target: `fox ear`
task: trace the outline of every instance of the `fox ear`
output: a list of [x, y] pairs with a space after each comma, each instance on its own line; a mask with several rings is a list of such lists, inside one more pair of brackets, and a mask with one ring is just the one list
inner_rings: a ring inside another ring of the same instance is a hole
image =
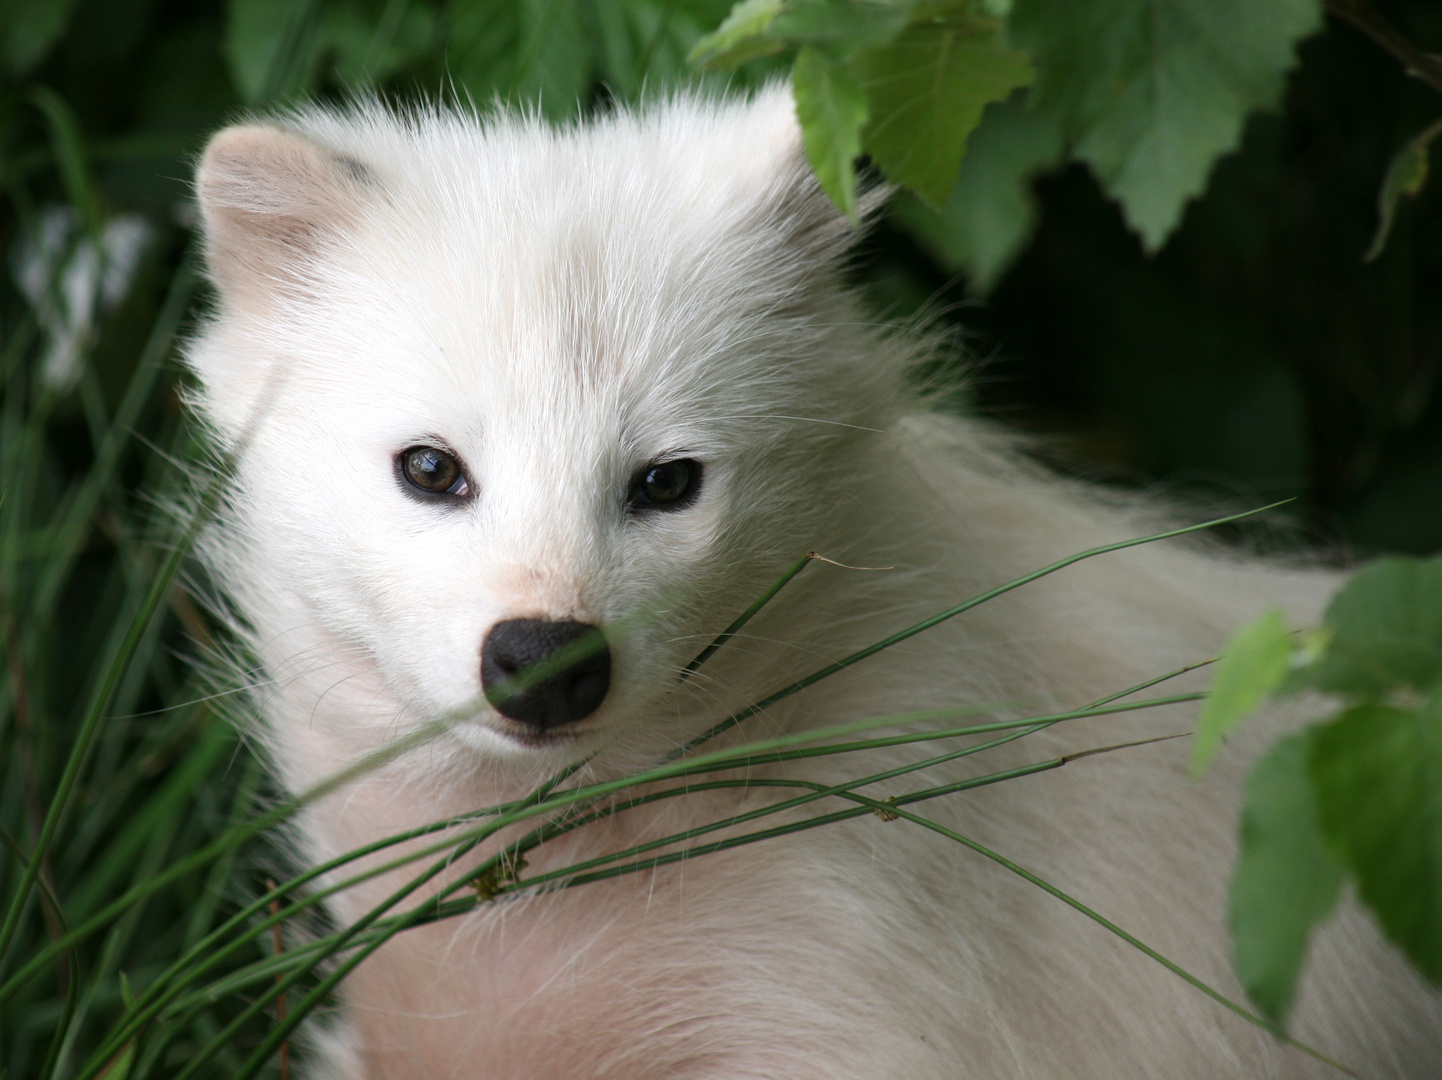
[[367, 188], [365, 167], [294, 132], [272, 126], [248, 125], [229, 128], [213, 137], [203, 154], [196, 175], [197, 195], [205, 227], [207, 262], [225, 301], [240, 306], [263, 306], [276, 292], [303, 286], [312, 258], [327, 239], [336, 236], [355, 215]]

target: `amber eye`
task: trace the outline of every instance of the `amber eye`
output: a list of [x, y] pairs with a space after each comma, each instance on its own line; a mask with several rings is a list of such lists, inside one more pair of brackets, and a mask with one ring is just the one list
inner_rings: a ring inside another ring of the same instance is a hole
[[689, 505], [694, 499], [699, 488], [702, 466], [691, 458], [649, 464], [639, 471], [633, 480], [629, 500], [633, 509], [679, 510]]
[[426, 494], [462, 496], [469, 494], [469, 488], [463, 471], [457, 459], [447, 452], [434, 447], [416, 446], [403, 451], [397, 460], [400, 474], [405, 482], [412, 488]]

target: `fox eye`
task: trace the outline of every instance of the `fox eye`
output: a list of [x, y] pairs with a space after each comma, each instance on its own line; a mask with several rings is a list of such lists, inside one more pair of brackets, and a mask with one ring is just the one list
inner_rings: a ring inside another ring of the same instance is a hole
[[629, 499], [630, 506], [634, 509], [681, 510], [693, 502], [700, 486], [701, 464], [689, 458], [649, 464], [641, 469], [633, 479]]
[[404, 482], [412, 488], [430, 495], [442, 495], [463, 496], [468, 495], [470, 489], [460, 464], [456, 458], [448, 452], [429, 446], [416, 446], [403, 451], [397, 460], [398, 470]]

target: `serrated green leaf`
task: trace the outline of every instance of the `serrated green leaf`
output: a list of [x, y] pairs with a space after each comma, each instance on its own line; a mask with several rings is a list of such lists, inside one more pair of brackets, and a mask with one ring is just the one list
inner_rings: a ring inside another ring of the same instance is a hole
[[823, 189], [848, 218], [855, 220], [856, 159], [861, 151], [860, 133], [867, 117], [867, 98], [859, 79], [852, 68], [809, 46], [799, 51], [792, 73], [792, 84], [807, 157]]
[[1030, 53], [1038, 69], [1037, 106], [1058, 116], [1079, 158], [1089, 163], [1150, 251], [1159, 247], [1178, 223], [1187, 201], [1201, 192], [1216, 158], [1237, 146], [1245, 119], [1254, 110], [1275, 106], [1299, 39], [1321, 26], [1321, 5], [1315, 0], [1090, 0], [1086, 3], [1049, 0], [1015, 0], [1009, 25], [1015, 43]]
[[1059, 161], [1065, 144], [1055, 118], [1028, 110], [1024, 93], [1016, 93], [1006, 102], [988, 106], [978, 127], [970, 134], [956, 183], [941, 211], [934, 211], [917, 200], [902, 196], [892, 202], [895, 219], [949, 271], [964, 271], [974, 292], [988, 293], [1027, 242], [1034, 227], [1037, 207], [1031, 186], [1035, 177]]
[[1284, 616], [1280, 610], [1270, 610], [1237, 632], [1219, 658], [1212, 683], [1199, 715], [1193, 746], [1191, 770], [1194, 777], [1201, 776], [1225, 738], [1245, 719], [1258, 709], [1266, 698], [1281, 685], [1288, 675], [1292, 644]]
[[890, 180], [908, 187], [933, 206], [944, 205], [956, 181], [968, 138], [981, 120], [983, 108], [1029, 82], [1033, 74], [1027, 58], [1004, 45], [994, 19], [973, 18], [915, 23], [886, 45], [867, 50], [858, 57], [869, 102], [870, 117], [862, 133], [862, 145]]
[[1414, 197], [1420, 194], [1428, 178], [1431, 142], [1442, 132], [1442, 121], [1437, 121], [1411, 140], [1399, 151], [1390, 164], [1378, 195], [1378, 226], [1372, 241], [1363, 257], [1365, 262], [1375, 261], [1383, 251], [1393, 225], [1398, 205], [1403, 196]]
[[1326, 846], [1320, 828], [1316, 795], [1308, 767], [1315, 729], [1280, 740], [1255, 766], [1247, 781], [1240, 827], [1240, 851], [1230, 890], [1229, 911], [1236, 974], [1252, 1000], [1269, 1018], [1281, 1022], [1290, 1007], [1311, 931], [1331, 913], [1336, 903], [1344, 873], [1342, 864]]
[[689, 62], [715, 68], [734, 66], [757, 56], [772, 54], [784, 48], [784, 42], [765, 34], [782, 8], [782, 0], [740, 0], [716, 30], [697, 42], [687, 58]]
[[1310, 774], [1318, 793], [1322, 831], [1355, 876], [1360, 899], [1374, 912], [1383, 930], [1430, 982], [1442, 985], [1442, 707], [1435, 698], [1416, 711], [1375, 704], [1357, 706], [1318, 730], [1309, 755]]
[[1333, 598], [1323, 619], [1328, 635], [1323, 653], [1297, 676], [1306, 686], [1359, 698], [1380, 697], [1398, 685], [1424, 690], [1442, 678], [1442, 557], [1425, 560], [1395, 557], [1379, 560], [1355, 574]]

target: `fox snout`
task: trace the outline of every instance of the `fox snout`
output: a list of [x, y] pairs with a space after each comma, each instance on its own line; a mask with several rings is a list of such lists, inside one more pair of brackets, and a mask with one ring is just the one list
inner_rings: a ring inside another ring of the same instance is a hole
[[482, 686], [487, 700], [504, 715], [542, 732], [581, 720], [596, 711], [609, 691], [611, 660], [609, 648], [601, 629], [581, 622], [526, 619], [512, 619], [496, 623], [483, 640], [481, 663]]

